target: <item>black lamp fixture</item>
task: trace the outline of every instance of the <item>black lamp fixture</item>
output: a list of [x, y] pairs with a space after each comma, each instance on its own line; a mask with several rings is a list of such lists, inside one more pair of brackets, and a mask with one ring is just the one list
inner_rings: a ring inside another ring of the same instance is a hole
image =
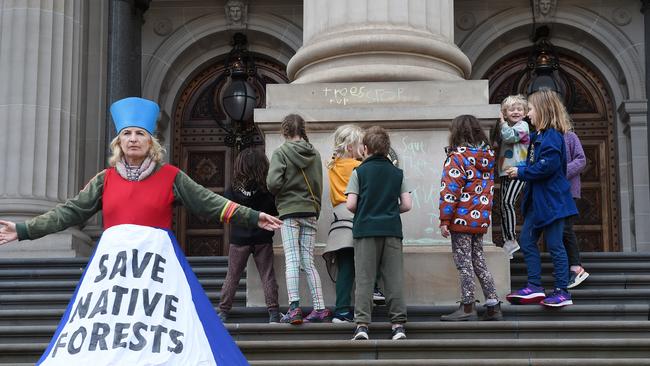
[[[235, 33], [232, 41], [233, 47], [225, 61], [225, 70], [215, 81], [212, 88], [213, 98], [209, 99], [213, 103], [210, 107], [213, 117], [220, 127], [226, 131], [225, 145], [241, 150], [251, 145], [255, 130], [252, 118], [254, 109], [257, 103], [257, 94], [251, 84], [258, 76], [253, 56], [247, 51], [247, 37], [242, 33]], [[216, 115], [215, 98], [219, 101], [228, 119], [224, 121]], [[221, 83], [225, 80], [225, 86]]]
[[[551, 42], [551, 31], [548, 25], [537, 26], [533, 0], [530, 1], [532, 16], [532, 30], [530, 40], [534, 44], [529, 54], [527, 61], [527, 65], [513, 85], [513, 94], [525, 91], [529, 95], [542, 88], [550, 89], [560, 94], [569, 113], [571, 112], [575, 103], [575, 86], [569, 76], [562, 69], [559, 55]], [[521, 88], [524, 84], [526, 87]]]

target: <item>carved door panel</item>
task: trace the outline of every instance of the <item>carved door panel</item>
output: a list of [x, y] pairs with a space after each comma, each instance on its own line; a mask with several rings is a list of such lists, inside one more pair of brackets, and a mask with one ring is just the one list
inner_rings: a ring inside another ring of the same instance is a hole
[[[573, 100], [571, 115], [576, 133], [580, 138], [587, 160], [587, 165], [581, 174], [581, 198], [576, 202], [580, 213], [574, 227], [582, 251], [620, 251], [619, 232], [618, 189], [616, 171], [616, 156], [612, 106], [607, 90], [598, 74], [588, 67], [587, 64], [560, 51], [559, 55], [562, 69], [573, 87], [571, 91]], [[490, 103], [500, 103], [505, 96], [515, 93], [525, 94], [528, 80], [520, 75], [526, 66], [527, 52], [522, 52], [508, 57], [493, 67], [484, 77], [490, 81]], [[500, 222], [500, 209], [498, 205], [499, 188], [495, 194], [495, 205], [493, 211], [493, 238], [496, 243], [503, 243]], [[518, 208], [517, 213], [517, 234], [521, 228], [522, 218]]]
[[[236, 149], [227, 145], [228, 134], [215, 120], [227, 121], [218, 97], [225, 84], [223, 60], [216, 60], [214, 63], [197, 72], [182, 89], [178, 96], [172, 123], [173, 138], [172, 145], [172, 162], [198, 183], [218, 194], [222, 194], [230, 185], [233, 161], [237, 153]], [[229, 227], [218, 222], [211, 222], [190, 213], [182, 207], [175, 209], [174, 227], [180, 244], [187, 256], [202, 256], [227, 255], [229, 244]], [[287, 79], [284, 66], [257, 56], [255, 62], [259, 78], [251, 81], [257, 95], [256, 108], [263, 108], [266, 100], [265, 96], [266, 84], [286, 83]], [[251, 144], [259, 147], [264, 145], [263, 135], [256, 129]]]

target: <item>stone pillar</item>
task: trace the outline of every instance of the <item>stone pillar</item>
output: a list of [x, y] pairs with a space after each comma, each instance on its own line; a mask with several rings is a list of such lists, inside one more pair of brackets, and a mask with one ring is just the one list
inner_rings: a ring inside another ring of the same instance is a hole
[[628, 100], [623, 102], [619, 108], [619, 112], [621, 116], [625, 135], [629, 140], [629, 149], [628, 154], [630, 158], [627, 168], [627, 174], [620, 176], [622, 194], [627, 194], [627, 199], [621, 199], [622, 203], [629, 202], [629, 207], [621, 207], [622, 221], [629, 224], [631, 232], [623, 231], [622, 241], [624, 251], [646, 252], [650, 251], [650, 201], [649, 173], [648, 162], [649, 156], [647, 136], [648, 137], [647, 100], [638, 101]]
[[[141, 71], [141, 31], [144, 13], [148, 8], [151, 0], [110, 0], [109, 7], [108, 61], [107, 78], [107, 103], [108, 108], [113, 102], [121, 99], [134, 96], [140, 97], [142, 80]], [[109, 109], [107, 108], [106, 138], [107, 154], [110, 154], [110, 143], [116, 135]]]
[[[25, 1], [0, 1], [0, 103], [0, 218], [21, 221], [47, 211], [77, 192], [81, 188], [78, 180], [80, 125], [80, 116], [83, 112], [83, 84], [80, 80], [83, 74], [82, 50], [84, 9], [85, 0]], [[32, 243], [18, 242], [0, 247], [1, 256], [74, 256], [77, 252], [88, 255], [89, 251], [89, 238], [78, 230], [72, 229]]]
[[[650, 0], [641, 0], [642, 6], [641, 11], [644, 16], [644, 33], [645, 65], [645, 71], [646, 103], [650, 96], [650, 33]], [[650, 130], [647, 125], [650, 123], [650, 108], [646, 108], [646, 124], [647, 146], [650, 146]], [[650, 158], [647, 161], [647, 168], [650, 172]], [[648, 195], [650, 195], [650, 185], [648, 185]], [[650, 239], [648, 239], [649, 243]]]
[[467, 57], [454, 43], [453, 0], [430, 0], [414, 1], [392, 0], [305, 0], [304, 5], [304, 22], [303, 45], [287, 66], [288, 77], [296, 83], [331, 82], [445, 80], [461, 80], [470, 76], [470, 63]]

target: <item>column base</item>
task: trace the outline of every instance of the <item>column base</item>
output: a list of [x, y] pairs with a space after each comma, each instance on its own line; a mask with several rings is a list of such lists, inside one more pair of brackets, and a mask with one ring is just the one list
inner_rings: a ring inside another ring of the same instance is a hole
[[34, 240], [17, 241], [0, 246], [0, 257], [5, 258], [52, 258], [75, 257], [87, 257], [91, 255], [93, 248], [93, 241], [88, 235], [77, 229], [66, 229], [68, 230], [53, 234]]
[[[450, 245], [437, 245], [433, 246], [404, 246], [404, 295], [407, 305], [411, 306], [420, 305], [451, 305], [460, 300], [460, 287], [457, 269], [454, 264]], [[505, 253], [501, 248], [491, 245], [486, 245], [484, 249], [486, 261], [489, 269], [494, 278], [495, 284], [499, 298], [503, 300], [510, 291], [510, 268], [509, 261]], [[265, 306], [264, 296], [258, 272], [251, 257], [247, 266], [247, 306]], [[315, 252], [315, 262], [321, 279], [326, 306], [334, 306], [336, 300], [335, 295], [335, 283], [330, 279], [322, 257], [323, 247], [318, 247]], [[285, 273], [284, 254], [282, 248], [275, 246], [274, 251], [274, 267], [279, 289], [279, 302], [281, 306], [288, 304]], [[300, 306], [311, 306], [311, 297], [305, 276], [301, 272], [300, 285]], [[483, 293], [476, 278], [476, 298], [484, 303]]]

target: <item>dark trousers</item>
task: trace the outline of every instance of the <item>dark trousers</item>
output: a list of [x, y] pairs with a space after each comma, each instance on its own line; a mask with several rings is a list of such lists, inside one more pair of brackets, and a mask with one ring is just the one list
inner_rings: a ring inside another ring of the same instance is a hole
[[573, 226], [578, 216], [574, 215], [565, 219], [563, 231], [563, 241], [567, 254], [570, 267], [571, 266], [581, 266], [580, 250], [578, 245], [577, 238]]
[[336, 258], [338, 265], [338, 269], [336, 281], [336, 307], [335, 312], [340, 313], [344, 313], [350, 311], [351, 305], [351, 294], [355, 278], [354, 253], [354, 248], [343, 248], [336, 251]]
[[566, 251], [562, 242], [562, 234], [564, 223], [564, 219], [558, 219], [541, 228], [533, 228], [532, 221], [529, 217], [525, 217], [520, 238], [520, 243], [527, 269], [528, 277], [528, 282], [541, 287], [541, 259], [539, 249], [537, 245], [538, 240], [543, 232], [546, 245], [551, 256], [554, 268], [555, 284], [556, 288], [566, 289], [569, 281], [569, 269]]
[[219, 305], [219, 311], [228, 312], [232, 307], [233, 300], [243, 272], [247, 266], [248, 257], [252, 254], [261, 279], [265, 298], [266, 305], [269, 310], [277, 310], [279, 306], [278, 303], [278, 287], [275, 276], [273, 265], [273, 248], [272, 244], [241, 245], [230, 244], [229, 251], [227, 275], [221, 291], [221, 301]]

